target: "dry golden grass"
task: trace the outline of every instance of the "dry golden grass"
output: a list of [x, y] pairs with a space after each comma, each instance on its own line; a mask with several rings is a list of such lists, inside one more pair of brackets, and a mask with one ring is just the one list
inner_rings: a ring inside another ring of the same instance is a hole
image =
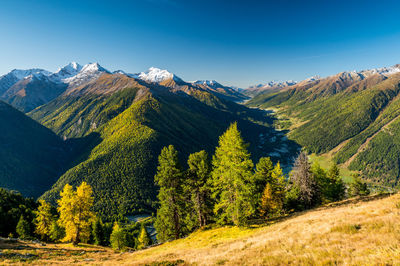
[[[38, 249], [38, 257], [30, 262], [34, 264], [48, 264], [65, 263], [117, 265], [121, 264], [138, 265], [164, 265], [168, 262], [190, 265], [286, 265], [290, 264], [325, 265], [341, 264], [352, 265], [400, 265], [400, 194], [388, 197], [380, 196], [371, 197], [360, 200], [350, 200], [298, 214], [270, 224], [257, 227], [241, 229], [234, 227], [226, 227], [195, 232], [187, 238], [171, 242], [141, 251], [119, 254], [108, 249], [88, 246], [84, 255], [74, 256], [73, 253], [82, 250], [66, 245], [48, 245], [40, 248], [54, 248], [70, 250], [71, 255], [60, 258], [49, 257], [49, 253]], [[2, 260], [0, 256], [0, 264], [12, 262], [11, 260]], [[25, 252], [22, 250], [13, 250], [13, 252]]]

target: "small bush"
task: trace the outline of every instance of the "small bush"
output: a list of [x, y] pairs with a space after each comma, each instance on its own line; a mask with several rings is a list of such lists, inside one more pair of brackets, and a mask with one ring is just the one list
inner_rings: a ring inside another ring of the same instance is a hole
[[361, 228], [361, 225], [359, 224], [348, 224], [344, 225], [341, 225], [335, 226], [331, 228], [331, 232], [339, 232], [349, 234], [354, 234], [358, 232]]

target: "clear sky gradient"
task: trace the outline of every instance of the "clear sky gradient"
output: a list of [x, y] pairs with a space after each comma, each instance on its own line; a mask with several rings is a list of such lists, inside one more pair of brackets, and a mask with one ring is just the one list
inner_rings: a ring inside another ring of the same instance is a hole
[[187, 81], [198, 79], [215, 79], [225, 84], [243, 87], [273, 80], [301, 80], [314, 75], [326, 76], [345, 70], [358, 70], [400, 64], [400, 1], [338, 0], [321, 0], [229, 1], [151, 0], [131, 1], [39, 0], [35, 1], [1, 0], [0, 8], [0, 75], [14, 68], [40, 67], [53, 71], [73, 60], [80, 63], [97, 62], [110, 70], [120, 69], [132, 73], [140, 72], [152, 66], [168, 69]]

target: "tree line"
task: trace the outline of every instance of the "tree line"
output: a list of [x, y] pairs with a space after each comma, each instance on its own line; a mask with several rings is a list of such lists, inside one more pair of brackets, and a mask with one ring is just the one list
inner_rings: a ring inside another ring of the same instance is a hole
[[[301, 152], [295, 161], [293, 169], [288, 177], [284, 175], [279, 162], [274, 165], [269, 157], [261, 157], [255, 166], [235, 122], [233, 123], [219, 139], [219, 143], [212, 158], [204, 150], [188, 155], [187, 169], [183, 168], [178, 159], [178, 152], [172, 145], [163, 148], [159, 156], [157, 171], [154, 179], [159, 188], [157, 213], [154, 224], [159, 242], [180, 238], [199, 228], [203, 228], [212, 224], [246, 226], [254, 220], [273, 218], [292, 212], [311, 208], [326, 203], [341, 200], [347, 196], [368, 195], [369, 191], [367, 185], [354, 175], [354, 181], [348, 187], [344, 184], [336, 163], [327, 172], [316, 163], [311, 165], [305, 152]], [[0, 188], [0, 235], [25, 239], [39, 238], [44, 241], [81, 243], [80, 242], [112, 247], [118, 251], [126, 248], [139, 249], [147, 247], [153, 243], [146, 229], [153, 223], [153, 219], [149, 219], [144, 222], [131, 222], [125, 217], [120, 217], [116, 222], [103, 222], [93, 210], [94, 198], [92, 188], [85, 181], [75, 189], [67, 183], [60, 193], [57, 208], [43, 200], [26, 199], [19, 194]]]
[[365, 195], [369, 193], [367, 186], [358, 177], [354, 176], [354, 181], [348, 188], [344, 183], [340, 175], [338, 166], [334, 164], [327, 172], [316, 163], [311, 165], [305, 152], [301, 151], [288, 178], [284, 175], [279, 162], [274, 165], [269, 157], [262, 157], [255, 166], [247, 149], [248, 145], [244, 141], [234, 122], [219, 139], [219, 143], [212, 158], [204, 150], [189, 155], [187, 162], [187, 169], [183, 169], [178, 158], [178, 152], [172, 145], [163, 148], [158, 159], [158, 165], [155, 180], [160, 189], [158, 194], [159, 206], [155, 223], [155, 227], [157, 231], [157, 239], [161, 242], [180, 238], [199, 228], [205, 227], [210, 224], [245, 226], [249, 224], [252, 219], [263, 219], [277, 217], [286, 213], [312, 208], [321, 204], [340, 200], [347, 196]]
[[153, 243], [146, 229], [151, 221], [140, 223], [134, 223], [129, 221], [125, 218], [120, 221], [112, 223], [104, 223], [92, 209], [94, 200], [92, 188], [86, 182], [82, 182], [75, 191], [71, 185], [66, 184], [60, 193], [60, 197], [57, 208], [42, 199], [36, 202], [31, 199], [25, 199], [18, 193], [8, 191], [4, 189], [0, 189], [0, 193], [3, 197], [0, 200], [0, 236], [17, 237], [27, 240], [38, 238], [47, 242], [71, 242], [76, 245], [82, 242], [105, 246], [110, 246], [117, 250], [122, 250], [128, 247], [134, 249], [142, 249]]

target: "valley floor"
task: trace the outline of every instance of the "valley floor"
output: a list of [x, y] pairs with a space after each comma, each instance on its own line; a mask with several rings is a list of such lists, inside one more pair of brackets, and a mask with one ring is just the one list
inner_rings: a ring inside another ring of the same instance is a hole
[[351, 265], [400, 264], [400, 193], [391, 196], [383, 195], [348, 200], [298, 214], [267, 224], [240, 229], [233, 227], [227, 227], [197, 231], [186, 238], [174, 241], [140, 251], [133, 252], [117, 253], [108, 248], [103, 248], [92, 246], [73, 247], [68, 244], [50, 244], [42, 245], [29, 242], [21, 242], [9, 243], [0, 240], [0, 264], [28, 262], [35, 264], [91, 264], [168, 265], [224, 265], [281, 265], [296, 264], [317, 265], [346, 264]]

